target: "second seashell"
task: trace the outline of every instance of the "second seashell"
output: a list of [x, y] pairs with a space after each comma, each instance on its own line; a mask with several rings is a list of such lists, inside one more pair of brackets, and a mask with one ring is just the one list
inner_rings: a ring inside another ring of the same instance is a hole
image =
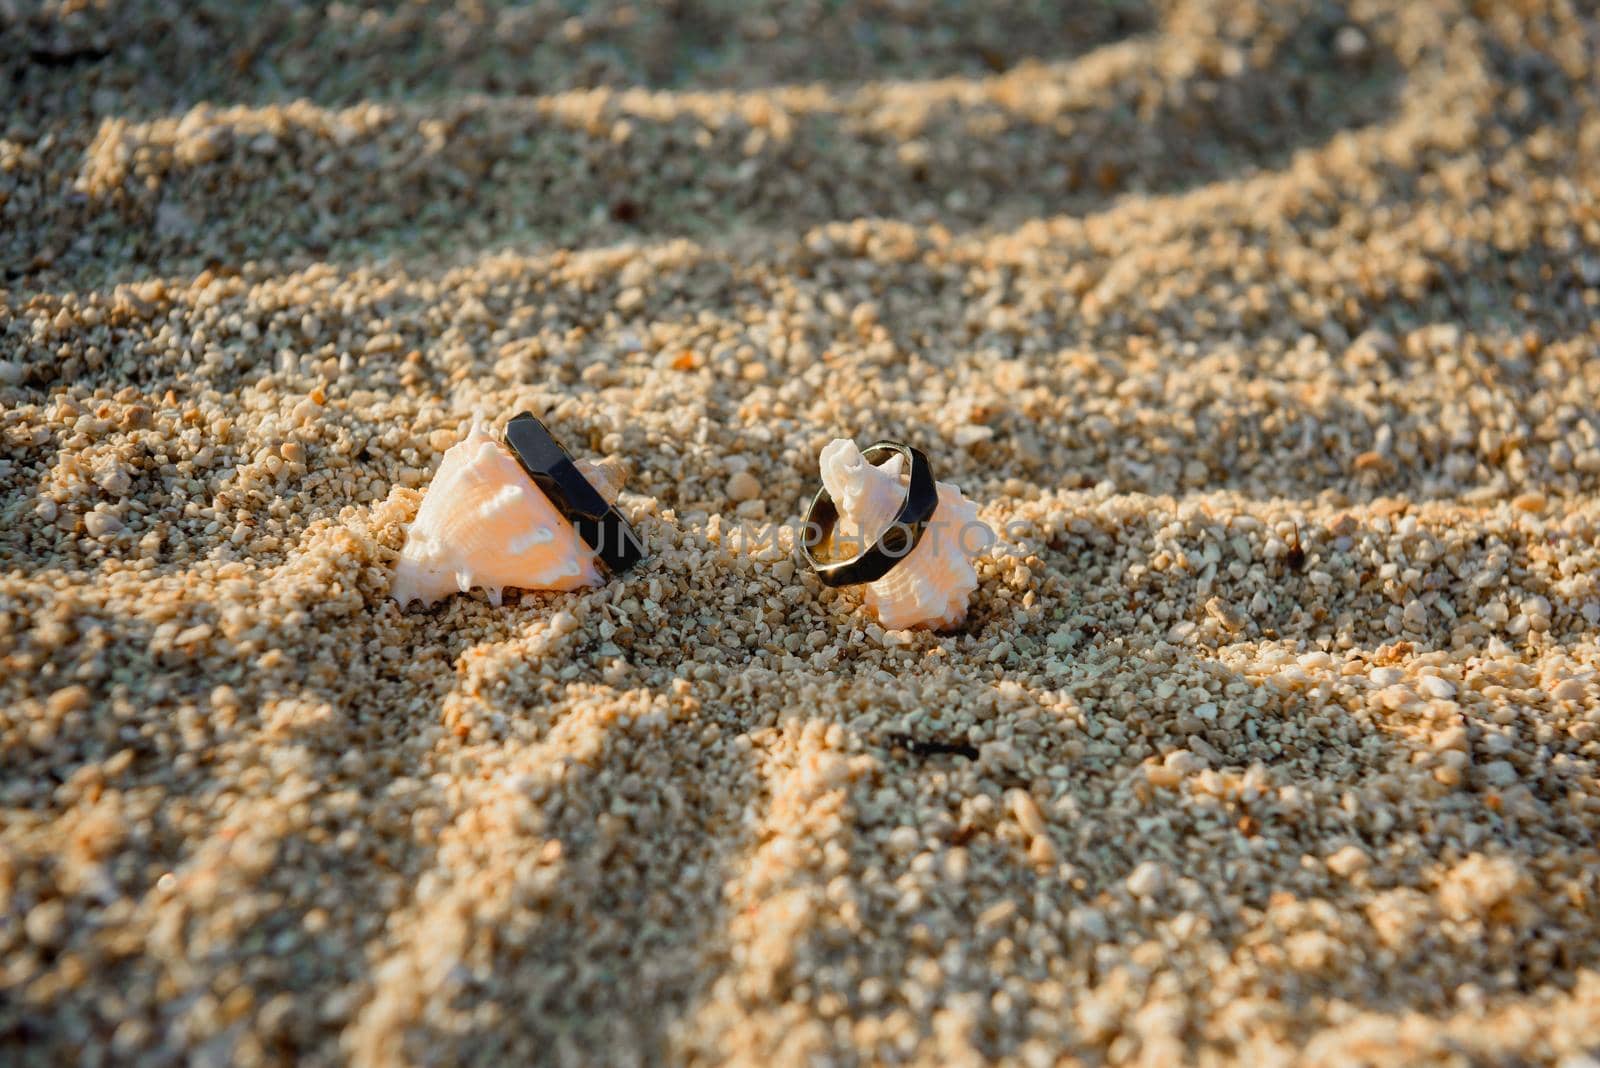
[[[476, 424], [465, 439], [447, 450], [411, 525], [395, 571], [391, 595], [403, 605], [417, 599], [426, 605], [450, 594], [482, 587], [492, 604], [500, 605], [504, 588], [562, 591], [601, 584], [595, 553], [522, 468], [508, 448]], [[618, 464], [587, 464], [579, 461], [579, 469], [609, 503], [615, 496], [624, 474]]]
[[[943, 630], [961, 624], [978, 579], [972, 561], [989, 543], [978, 520], [978, 506], [965, 498], [954, 484], [937, 482], [938, 504], [917, 546], [880, 579], [865, 586], [864, 601], [885, 628], [893, 630], [923, 626]], [[897, 454], [876, 467], [868, 462], [854, 442], [843, 438], [834, 440], [821, 451], [820, 462], [822, 480], [839, 513], [834, 538], [868, 543], [879, 536], [897, 514], [906, 492], [901, 482], [903, 458]]]

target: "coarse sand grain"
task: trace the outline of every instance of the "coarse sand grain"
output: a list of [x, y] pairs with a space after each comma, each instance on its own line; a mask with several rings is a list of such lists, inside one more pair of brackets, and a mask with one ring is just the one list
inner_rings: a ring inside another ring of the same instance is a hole
[[[0, 0], [0, 1061], [8, 1065], [746, 1065], [1597, 1064], [1600, 1029], [1600, 20], [1583, 0], [682, 1], [673, 3]], [[478, 419], [493, 422], [535, 410], [584, 458], [619, 457], [633, 469], [619, 505], [649, 544], [649, 560], [598, 589], [487, 601], [480, 591], [407, 612], [388, 598], [390, 570], [438, 458]], [[958, 632], [894, 632], [793, 564], [789, 541], [831, 437], [911, 439], [1002, 534]]]

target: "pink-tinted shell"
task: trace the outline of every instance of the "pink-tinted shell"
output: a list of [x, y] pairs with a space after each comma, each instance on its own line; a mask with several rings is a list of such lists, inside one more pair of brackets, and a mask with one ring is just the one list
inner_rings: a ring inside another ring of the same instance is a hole
[[425, 605], [450, 594], [481, 586], [493, 604], [500, 604], [503, 589], [564, 590], [597, 585], [602, 581], [593, 552], [521, 468], [507, 448], [476, 425], [467, 438], [447, 451], [411, 525], [395, 572], [390, 594], [403, 605], [417, 599]]
[[[977, 505], [965, 499], [957, 487], [940, 481], [937, 485], [939, 503], [918, 546], [881, 579], [865, 586], [864, 601], [886, 629], [904, 629], [921, 626], [940, 630], [959, 625], [965, 617], [971, 594], [978, 582], [972, 560], [985, 544], [978, 527]], [[904, 460], [897, 454], [878, 466], [870, 465], [855, 444], [847, 439], [836, 439], [823, 449], [820, 460], [823, 483], [839, 508], [838, 536], [867, 542], [883, 531], [897, 512], [906, 494], [900, 480]]]

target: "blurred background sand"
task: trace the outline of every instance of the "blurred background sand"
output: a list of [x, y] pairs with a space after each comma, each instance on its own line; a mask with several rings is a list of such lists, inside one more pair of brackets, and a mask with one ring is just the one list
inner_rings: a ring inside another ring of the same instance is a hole
[[[1600, 1054], [1600, 496], [1600, 124], [1593, 11], [1564, 0], [1101, 0], [1083, 3], [817, 2], [265, 4], [0, 0], [0, 1057], [7, 1063], [366, 1064], [1595, 1063]], [[622, 500], [653, 558], [599, 590], [487, 602], [480, 592], [403, 613], [388, 597], [388, 573], [433, 468], [475, 418], [497, 423], [528, 407], [585, 456], [623, 456], [635, 471]], [[798, 518], [825, 442], [905, 436], [1011, 534], [984, 564], [968, 621], [954, 634], [884, 633], [849, 591], [827, 591], [740, 526]]]

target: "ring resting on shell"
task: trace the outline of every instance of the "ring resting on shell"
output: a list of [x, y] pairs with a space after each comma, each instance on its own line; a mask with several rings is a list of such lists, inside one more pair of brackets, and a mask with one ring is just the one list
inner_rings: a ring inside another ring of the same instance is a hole
[[[937, 502], [912, 545], [884, 574], [864, 585], [864, 602], [885, 628], [893, 630], [926, 627], [937, 630], [958, 626], [965, 618], [970, 597], [978, 582], [972, 560], [984, 549], [988, 539], [973, 536], [980, 530], [977, 505], [964, 497], [956, 485], [935, 482]], [[909, 452], [894, 449], [887, 459], [875, 466], [851, 440], [840, 438], [825, 446], [819, 458], [823, 486], [838, 516], [832, 530], [832, 541], [860, 546], [875, 544], [902, 515], [913, 491], [901, 481]]]
[[[482, 587], [491, 603], [500, 605], [505, 588], [560, 591], [600, 585], [604, 581], [601, 555], [581, 531], [563, 511], [570, 506], [556, 487], [544, 490], [513, 449], [476, 423], [465, 439], [447, 450], [411, 525], [394, 572], [390, 595], [404, 606], [416, 599], [425, 606], [454, 593]], [[577, 478], [593, 497], [583, 503], [590, 514], [598, 500], [627, 534], [626, 566], [638, 559], [638, 542], [611, 504], [626, 478], [626, 466], [618, 461], [572, 461], [558, 443], [554, 446], [572, 469], [562, 474]], [[580, 526], [596, 517], [573, 513]], [[523, 415], [507, 426], [513, 434]]]

